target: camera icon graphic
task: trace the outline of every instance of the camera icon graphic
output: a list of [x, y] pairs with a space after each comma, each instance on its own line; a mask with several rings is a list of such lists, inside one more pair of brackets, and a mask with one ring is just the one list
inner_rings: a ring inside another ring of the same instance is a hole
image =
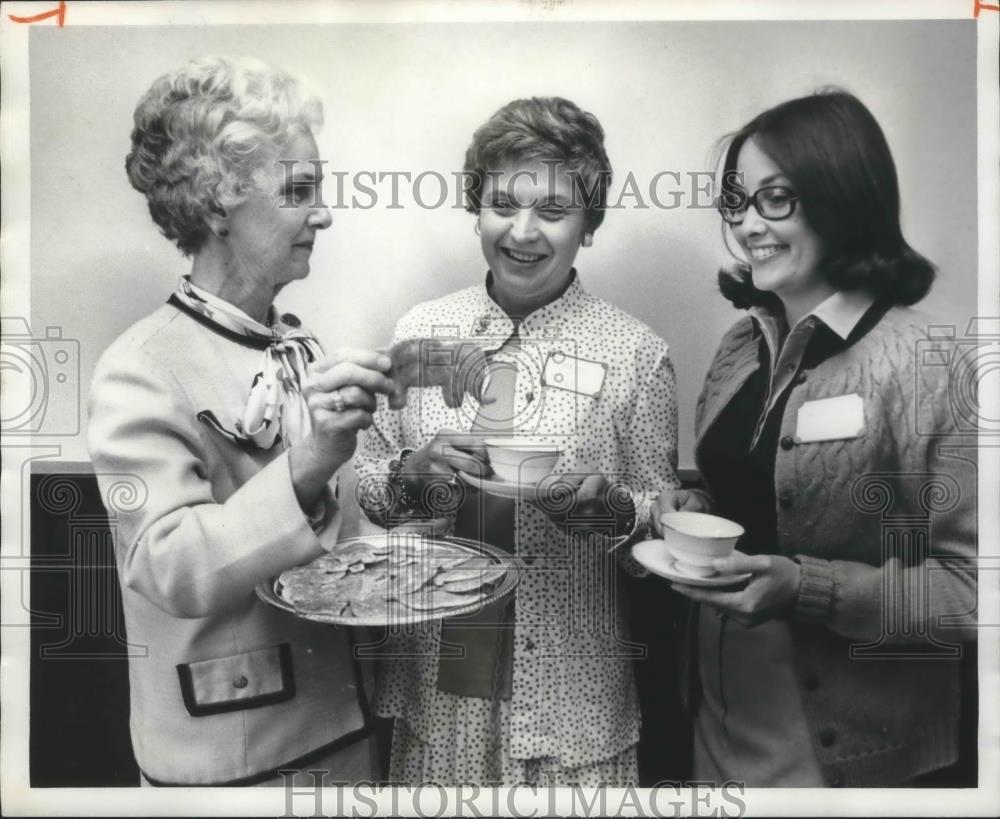
[[[928, 337], [917, 342], [916, 354], [918, 399], [923, 398], [918, 392], [930, 389], [928, 383], [937, 383], [938, 378], [926, 379], [932, 369], [944, 369], [947, 374], [947, 405], [956, 429], [961, 433], [995, 435], [1000, 433], [1000, 407], [996, 404], [1000, 393], [1000, 318], [972, 318], [964, 336], [958, 337], [954, 325], [935, 325], [928, 328]], [[940, 429], [930, 409], [937, 404], [933, 401], [918, 400], [917, 430], [920, 434], [931, 435]]]
[[3, 381], [3, 404], [0, 413], [0, 429], [4, 435], [49, 435], [58, 436], [77, 435], [80, 430], [80, 353], [78, 340], [63, 338], [61, 327], [46, 327], [44, 337], [34, 337], [25, 318], [3, 317], [0, 338], [0, 375]]
[[[554, 362], [565, 360], [562, 350], [574, 351], [575, 345], [564, 340], [549, 338], [520, 338], [513, 344], [509, 343], [509, 335], [495, 335], [484, 330], [470, 337], [448, 334], [419, 340], [416, 344], [420, 365], [420, 381], [415, 386], [441, 386], [445, 393], [457, 397], [449, 405], [455, 412], [457, 425], [482, 431], [515, 430], [520, 434], [540, 433], [546, 374], [555, 367]], [[423, 393], [418, 391], [411, 399], [423, 416]], [[497, 400], [497, 389], [512, 396], [508, 401]], [[464, 394], [480, 399], [470, 404], [459, 400]], [[498, 381], [506, 383], [507, 387], [499, 388]]]

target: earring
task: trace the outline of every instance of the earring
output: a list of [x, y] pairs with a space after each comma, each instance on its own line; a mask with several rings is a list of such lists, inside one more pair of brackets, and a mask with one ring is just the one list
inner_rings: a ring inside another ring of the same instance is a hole
[[477, 236], [481, 236], [479, 220], [478, 222], [478, 219], [474, 225], [474, 231]]
[[592, 246], [593, 242], [593, 234], [588, 232], [583, 235], [582, 242], [582, 247], [588, 248]]
[[217, 235], [220, 237], [224, 237], [228, 236], [229, 233], [228, 228], [222, 227], [217, 231]]

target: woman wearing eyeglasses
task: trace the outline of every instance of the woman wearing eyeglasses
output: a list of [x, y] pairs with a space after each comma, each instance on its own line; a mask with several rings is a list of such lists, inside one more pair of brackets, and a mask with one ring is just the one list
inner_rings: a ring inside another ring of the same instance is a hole
[[722, 293], [746, 314], [726, 333], [708, 373], [696, 414], [696, 459], [708, 492], [664, 492], [653, 511], [709, 511], [741, 523], [746, 532], [733, 556], [717, 562], [719, 573], [751, 573], [744, 587], [702, 588], [675, 583], [673, 589], [695, 602], [694, 702], [694, 779], [714, 781], [740, 780], [750, 786], [883, 786], [923, 784], [926, 774], [956, 762], [960, 688], [956, 645], [974, 636], [976, 441], [959, 435], [949, 404], [948, 367], [923, 365], [919, 355], [931, 321], [909, 308], [929, 291], [935, 268], [903, 240], [899, 220], [899, 196], [894, 162], [880, 126], [860, 100], [844, 92], [827, 92], [786, 102], [761, 114], [726, 140], [720, 213], [746, 260], [719, 274]]

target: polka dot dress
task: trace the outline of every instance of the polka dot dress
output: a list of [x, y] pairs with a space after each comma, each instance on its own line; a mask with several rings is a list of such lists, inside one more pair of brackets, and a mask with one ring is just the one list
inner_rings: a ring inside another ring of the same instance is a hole
[[[623, 785], [636, 779], [635, 748], [639, 730], [639, 713], [630, 660], [641, 649], [628, 641], [622, 609], [619, 568], [641, 571], [622, 548], [609, 555], [607, 539], [559, 530], [539, 506], [521, 503], [516, 509], [515, 547], [527, 566], [516, 592], [512, 698], [502, 702], [447, 694], [437, 689], [439, 623], [392, 636], [381, 669], [374, 702], [379, 715], [399, 717], [393, 745], [392, 774], [398, 781], [483, 782], [498, 774], [509, 785], [543, 769], [580, 779], [580, 784]], [[638, 522], [646, 524], [651, 498], [665, 488], [677, 488], [676, 467], [677, 411], [674, 375], [666, 343], [647, 326], [612, 305], [585, 292], [576, 277], [562, 297], [524, 318], [519, 327], [520, 349], [510, 364], [517, 368], [512, 417], [517, 432], [560, 444], [563, 450], [555, 474], [601, 474], [628, 491], [636, 507]], [[390, 460], [403, 448], [420, 448], [442, 427], [470, 432], [480, 406], [469, 393], [460, 407], [448, 408], [438, 388], [411, 390], [406, 408], [390, 412], [383, 397], [356, 459], [361, 486], [385, 478]], [[394, 341], [430, 337], [467, 339], [498, 350], [515, 329], [512, 321], [480, 285], [414, 307], [397, 325]]]
[[544, 757], [529, 759], [511, 758], [509, 751], [510, 721], [510, 702], [500, 702], [497, 726], [501, 743], [497, 749], [487, 732], [491, 724], [483, 709], [490, 704], [477, 698], [450, 697], [454, 702], [442, 714], [442, 720], [431, 739], [426, 741], [415, 734], [404, 719], [396, 719], [393, 737], [389, 781], [410, 784], [432, 782], [448, 787], [476, 784], [483, 786], [526, 784], [544, 787], [615, 787], [637, 782], [636, 746], [632, 745], [610, 758], [572, 768], [564, 767], [558, 758]]

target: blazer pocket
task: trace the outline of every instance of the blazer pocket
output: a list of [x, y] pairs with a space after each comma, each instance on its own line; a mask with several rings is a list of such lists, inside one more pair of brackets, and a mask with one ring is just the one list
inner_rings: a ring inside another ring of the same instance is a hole
[[294, 698], [295, 688], [290, 644], [284, 643], [279, 645], [227, 657], [176, 665], [184, 704], [191, 715], [197, 717], [256, 708], [282, 702]]

